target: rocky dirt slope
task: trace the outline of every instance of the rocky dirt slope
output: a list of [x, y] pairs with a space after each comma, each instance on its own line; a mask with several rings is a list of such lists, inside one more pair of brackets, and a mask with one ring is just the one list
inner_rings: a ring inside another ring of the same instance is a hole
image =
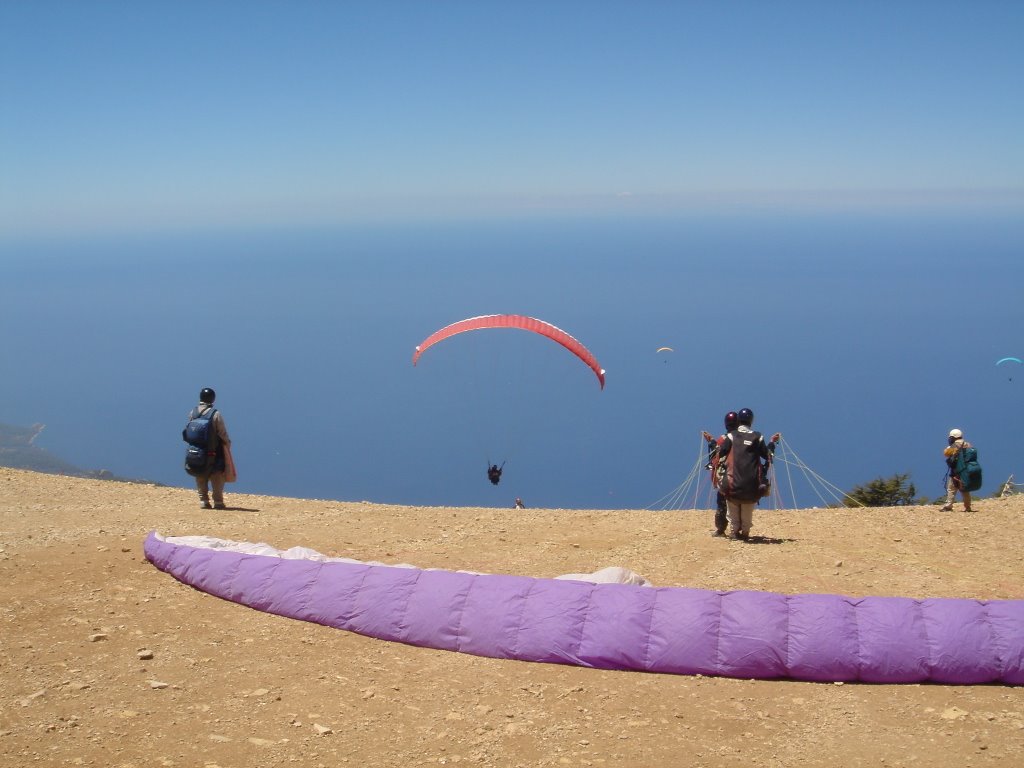
[[1017, 533], [1024, 518], [1024, 497], [980, 500], [973, 515], [928, 508], [757, 512], [754, 523], [761, 543], [733, 543], [709, 537], [711, 513], [422, 508], [228, 494], [228, 511], [199, 510], [191, 490], [62, 477], [0, 468], [0, 766], [394, 766], [445, 765], [528, 766], [1024, 766], [1024, 689], [1001, 686], [843, 685], [653, 675], [496, 660], [405, 646], [264, 614], [201, 594], [153, 568], [142, 558], [142, 538], [153, 528], [167, 535], [204, 534], [287, 547], [298, 545], [359, 559], [542, 577], [623, 565], [662, 585], [797, 592], [1024, 599], [1024, 553]]

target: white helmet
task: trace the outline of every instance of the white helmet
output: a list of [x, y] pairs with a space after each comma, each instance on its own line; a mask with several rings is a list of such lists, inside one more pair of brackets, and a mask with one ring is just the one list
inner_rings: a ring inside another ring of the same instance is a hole
[[949, 433], [949, 437], [956, 440], [962, 439], [963, 435], [962, 431], [957, 428], [953, 428]]

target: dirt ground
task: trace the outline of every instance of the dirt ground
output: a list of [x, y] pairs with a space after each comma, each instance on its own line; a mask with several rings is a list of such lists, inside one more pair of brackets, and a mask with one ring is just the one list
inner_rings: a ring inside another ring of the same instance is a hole
[[753, 532], [766, 538], [753, 544], [709, 538], [712, 512], [670, 512], [425, 508], [228, 494], [228, 511], [200, 510], [191, 489], [77, 479], [0, 468], [0, 766], [341, 766], [487, 765], [491, 766], [1024, 766], [1024, 687], [824, 684], [646, 674], [497, 660], [407, 646], [257, 612], [198, 592], [154, 568], [142, 556], [143, 537], [152, 529], [167, 535], [205, 534], [286, 548], [302, 544], [333, 556], [541, 577], [622, 565], [661, 585], [826, 593], [1019, 599], [1024, 597], [1024, 551], [1016, 534], [1024, 511], [1024, 497], [980, 500], [971, 515], [924, 506], [899, 509], [758, 511]]

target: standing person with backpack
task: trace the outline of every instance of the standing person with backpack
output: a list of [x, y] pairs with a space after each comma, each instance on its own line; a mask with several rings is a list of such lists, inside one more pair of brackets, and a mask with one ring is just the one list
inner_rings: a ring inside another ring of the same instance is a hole
[[[716, 489], [716, 511], [714, 519], [715, 529], [711, 535], [715, 537], [724, 537], [728, 525], [727, 510], [727, 501], [720, 488], [718, 472], [719, 462], [719, 449], [725, 439], [725, 434], [715, 438], [706, 431], [702, 433], [708, 445], [708, 462], [705, 468], [711, 471], [712, 484]], [[730, 411], [724, 416], [724, 424], [727, 434], [738, 427], [738, 416], [736, 412]]]
[[182, 435], [184, 440], [189, 444], [186, 451], [185, 466], [186, 472], [194, 477], [202, 509], [225, 509], [223, 494], [231, 444], [224, 420], [219, 410], [213, 407], [216, 395], [212, 388], [202, 388], [199, 397], [199, 403], [188, 415], [188, 421]]
[[966, 513], [971, 511], [971, 492], [980, 489], [982, 478], [981, 468], [977, 461], [977, 451], [970, 443], [964, 440], [962, 430], [955, 428], [949, 432], [948, 445], [944, 451], [945, 460], [947, 465], [947, 496], [942, 511], [952, 511], [957, 491], [961, 493]]
[[738, 426], [725, 435], [718, 449], [718, 463], [719, 491], [726, 497], [730, 528], [730, 540], [748, 540], [753, 520], [753, 509], [768, 492], [768, 472], [775, 442], [779, 439], [779, 434], [773, 435], [771, 444], [766, 443], [761, 433], [752, 429], [754, 414], [750, 408], [742, 408], [737, 415]]

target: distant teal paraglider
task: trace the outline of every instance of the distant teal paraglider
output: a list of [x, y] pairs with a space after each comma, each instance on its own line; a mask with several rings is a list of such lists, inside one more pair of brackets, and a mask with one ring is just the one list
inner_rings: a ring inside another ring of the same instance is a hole
[[[996, 365], [998, 366], [1004, 363], [1011, 362], [1019, 364], [1024, 364], [1024, 362], [1020, 358], [1014, 357], [1005, 357], [997, 361]], [[1008, 380], [1012, 382], [1013, 380], [1012, 375]]]

